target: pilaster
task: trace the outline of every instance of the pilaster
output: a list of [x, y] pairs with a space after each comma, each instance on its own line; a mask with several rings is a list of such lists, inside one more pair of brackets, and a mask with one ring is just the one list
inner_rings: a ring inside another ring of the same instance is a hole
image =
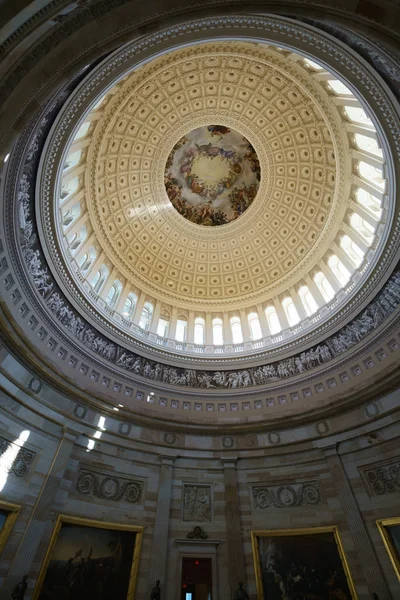
[[376, 556], [373, 547], [348, 480], [341, 460], [336, 447], [328, 447], [324, 452], [342, 507], [343, 512], [347, 521], [364, 573], [365, 579], [371, 594], [376, 593], [380, 600], [391, 600], [391, 596]]
[[235, 458], [223, 459], [225, 494], [226, 525], [227, 527], [227, 543], [229, 572], [228, 572], [230, 587], [230, 592], [227, 593], [226, 598], [232, 598], [239, 582], [245, 582], [243, 546], [241, 534], [239, 498], [237, 486], [237, 480], [235, 464], [237, 459]]

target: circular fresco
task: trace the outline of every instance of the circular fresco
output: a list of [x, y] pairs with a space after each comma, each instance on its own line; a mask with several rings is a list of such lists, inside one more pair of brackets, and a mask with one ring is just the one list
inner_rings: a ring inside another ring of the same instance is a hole
[[205, 226], [223, 225], [237, 219], [252, 203], [257, 193], [260, 181], [260, 167], [257, 155], [252, 145], [243, 135], [234, 130], [222, 125], [208, 125], [193, 130], [180, 139], [169, 155], [165, 170], [165, 186], [168, 197], [174, 208], [184, 217], [194, 223]]

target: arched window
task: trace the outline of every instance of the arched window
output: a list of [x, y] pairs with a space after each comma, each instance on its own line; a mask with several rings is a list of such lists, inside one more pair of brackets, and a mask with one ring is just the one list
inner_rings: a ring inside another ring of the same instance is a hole
[[204, 319], [200, 317], [195, 318], [194, 327], [194, 343], [198, 345], [203, 345], [205, 341], [204, 337], [205, 325]]
[[299, 288], [298, 294], [306, 312], [308, 316], [312, 315], [314, 313], [318, 310], [318, 306], [308, 287], [307, 286], [303, 286]]
[[253, 340], [257, 340], [263, 337], [259, 319], [258, 314], [254, 312], [253, 312], [248, 315], [248, 320], [251, 338]]
[[364, 220], [361, 216], [356, 213], [353, 213], [350, 218], [350, 223], [351, 227], [365, 239], [368, 244], [371, 244], [373, 240], [375, 231], [371, 224]]
[[80, 268], [81, 273], [83, 273], [88, 270], [93, 263], [96, 258], [96, 251], [94, 247], [91, 247], [88, 252], [82, 255], [79, 259], [78, 264]]
[[293, 326], [299, 323], [300, 319], [295, 306], [292, 298], [288, 296], [288, 297], [284, 298], [281, 303], [282, 305], [288, 320], [290, 326]]
[[75, 176], [65, 183], [62, 183], [61, 188], [60, 197], [61, 201], [65, 201], [66, 198], [70, 196], [77, 191], [79, 184], [79, 180], [78, 176]]
[[358, 166], [358, 171], [360, 175], [366, 182], [371, 183], [376, 186], [381, 190], [384, 191], [385, 187], [385, 181], [383, 178], [382, 169], [375, 167], [364, 161], [359, 161]]
[[355, 123], [366, 125], [373, 127], [373, 124], [363, 109], [358, 107], [352, 107], [346, 106], [344, 110], [346, 114], [351, 121]]
[[70, 154], [69, 154], [64, 165], [64, 170], [66, 170], [75, 166], [79, 163], [80, 160], [82, 155], [82, 150], [78, 150], [74, 152]]
[[358, 188], [356, 192], [356, 199], [357, 203], [364, 207], [367, 210], [378, 220], [380, 220], [382, 210], [381, 208], [381, 204], [378, 198], [377, 198], [362, 188]]
[[168, 313], [164, 313], [164, 314], [160, 316], [157, 327], [157, 335], [161, 337], [165, 338], [168, 336], [169, 324], [169, 315]]
[[223, 340], [223, 323], [221, 318], [214, 318], [212, 322], [213, 342], [214, 345], [223, 345], [224, 341]]
[[98, 294], [99, 294], [107, 278], [109, 273], [109, 269], [106, 265], [102, 265], [95, 275], [92, 281], [92, 286], [94, 291]]
[[90, 127], [90, 121], [86, 121], [88, 122], [84, 122], [79, 128], [74, 139], [74, 141], [81, 139], [86, 135]]
[[100, 98], [92, 108], [91, 110], [95, 111], [96, 110], [101, 106], [105, 99], [107, 94], [105, 94]]
[[176, 341], [180, 342], [184, 342], [186, 341], [187, 331], [187, 319], [184, 317], [179, 317], [177, 321], [176, 329], [176, 333], [175, 337]]
[[72, 232], [66, 237], [70, 250], [75, 254], [81, 245], [86, 239], [88, 234], [87, 231], [86, 226], [83, 226], [79, 231], [79, 232], [72, 233]]
[[331, 89], [333, 91], [337, 94], [340, 95], [348, 95], [352, 96], [353, 94], [352, 93], [341, 81], [337, 80], [328, 80], [328, 85]]
[[355, 242], [348, 236], [344, 234], [340, 241], [340, 245], [351, 261], [355, 267], [358, 267], [361, 263], [364, 255], [363, 252]]
[[76, 203], [73, 207], [66, 211], [62, 211], [62, 224], [64, 228], [65, 229], [75, 221], [80, 216], [81, 212], [81, 208], [80, 203]]
[[278, 333], [282, 330], [279, 320], [275, 307], [271, 306], [270, 306], [265, 309], [265, 312], [270, 332], [273, 335]]
[[324, 69], [322, 66], [315, 62], [307, 58], [305, 58], [303, 59], [305, 64], [315, 70], [319, 70], [317, 71], [324, 70]]
[[238, 344], [243, 342], [243, 337], [240, 318], [237, 316], [235, 316], [230, 319], [231, 330], [232, 334], [232, 339], [234, 344]]
[[333, 298], [335, 294], [334, 290], [325, 275], [321, 271], [314, 274], [314, 281], [318, 289], [324, 298], [327, 303]]
[[122, 285], [120, 281], [116, 280], [111, 287], [107, 296], [106, 300], [106, 304], [110, 306], [110, 307], [114, 307], [117, 303], [122, 289]]
[[374, 155], [378, 157], [383, 158], [383, 154], [382, 150], [378, 145], [377, 141], [373, 138], [357, 133], [355, 136], [355, 143], [359, 149]]
[[343, 264], [336, 255], [332, 255], [328, 260], [328, 265], [331, 270], [342, 286], [343, 286], [348, 282], [350, 278], [350, 274], [346, 267]]
[[135, 295], [133, 292], [129, 293], [125, 301], [124, 306], [122, 312], [122, 316], [126, 319], [127, 319], [131, 318], [134, 312], [136, 306], [137, 298], [136, 293]]
[[153, 305], [149, 302], [145, 302], [143, 307], [142, 312], [139, 323], [139, 327], [147, 331], [150, 327], [153, 313]]

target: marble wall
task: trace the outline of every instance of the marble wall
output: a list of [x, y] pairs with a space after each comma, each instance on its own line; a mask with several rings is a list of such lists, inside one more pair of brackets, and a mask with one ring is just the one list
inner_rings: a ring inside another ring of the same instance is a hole
[[[350, 413], [347, 417], [347, 431], [310, 440], [261, 447], [243, 443], [249, 449], [217, 448], [207, 442], [207, 433], [198, 437], [198, 450], [184, 449], [184, 435], [179, 436], [179, 446], [169, 447], [150, 442], [158, 436], [149, 428], [145, 437], [140, 426], [129, 440], [105, 430], [89, 452], [86, 428], [79, 420], [56, 414], [47, 401], [49, 394], [31, 383], [22, 370], [18, 372], [26, 387], [14, 385], [2, 371], [0, 384], [1, 395], [0, 441], [15, 442], [24, 430], [30, 433], [23, 445], [25, 454], [25, 468], [8, 469], [0, 500], [21, 505], [22, 509], [2, 554], [0, 564], [0, 598], [8, 598], [12, 588], [25, 572], [30, 574], [26, 600], [30, 600], [58, 515], [62, 514], [109, 522], [144, 526], [136, 598], [147, 598], [156, 578], [162, 579], [163, 600], [175, 600], [180, 582], [180, 561], [182, 556], [195, 554], [212, 558], [214, 562], [214, 588], [217, 599], [223, 600], [242, 577], [252, 600], [256, 600], [256, 585], [251, 543], [251, 530], [308, 528], [325, 525], [337, 525], [360, 600], [367, 600], [375, 590], [381, 600], [399, 597], [399, 584], [375, 523], [377, 519], [400, 516], [399, 482], [382, 487], [376, 484], [372, 472], [391, 473], [389, 467], [399, 461], [400, 412], [392, 409], [380, 412], [361, 427]], [[201, 526], [203, 539], [188, 539], [195, 526]], [[242, 436], [253, 439], [255, 435], [244, 432]], [[381, 398], [378, 405], [385, 406], [386, 398]], [[393, 392], [398, 404], [399, 392]]]

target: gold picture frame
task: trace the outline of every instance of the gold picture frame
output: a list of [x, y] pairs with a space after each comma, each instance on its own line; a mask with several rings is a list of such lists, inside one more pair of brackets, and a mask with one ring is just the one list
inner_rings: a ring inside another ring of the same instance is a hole
[[61, 514], [59, 515], [42, 565], [32, 598], [32, 600], [38, 600], [40, 596], [53, 551], [54, 551], [60, 531], [64, 523], [84, 527], [89, 527], [99, 529], [103, 529], [136, 533], [133, 554], [132, 563], [129, 578], [128, 590], [126, 600], [134, 600], [137, 578], [140, 554], [144, 527], [140, 526], [99, 521], [98, 520], [88, 519]]
[[251, 535], [253, 556], [256, 578], [257, 600], [265, 600], [264, 587], [259, 548], [259, 537], [266, 537], [286, 538], [294, 536], [311, 536], [319, 534], [332, 534], [336, 545], [337, 552], [343, 571], [345, 578], [352, 600], [357, 600], [357, 595], [348, 564], [345, 555], [337, 526], [324, 526], [324, 527], [288, 529], [251, 531]]
[[6, 502], [0, 501], [0, 509], [5, 511], [9, 513], [6, 518], [4, 525], [0, 530], [0, 556], [4, 548], [10, 535], [16, 521], [21, 508], [19, 505], [14, 504]]
[[396, 574], [399, 581], [400, 581], [400, 553], [393, 543], [393, 540], [388, 530], [389, 527], [394, 526], [398, 526], [400, 529], [400, 517], [394, 517], [396, 518], [382, 519], [376, 521], [377, 526], [384, 543], [386, 549], [388, 553]]

